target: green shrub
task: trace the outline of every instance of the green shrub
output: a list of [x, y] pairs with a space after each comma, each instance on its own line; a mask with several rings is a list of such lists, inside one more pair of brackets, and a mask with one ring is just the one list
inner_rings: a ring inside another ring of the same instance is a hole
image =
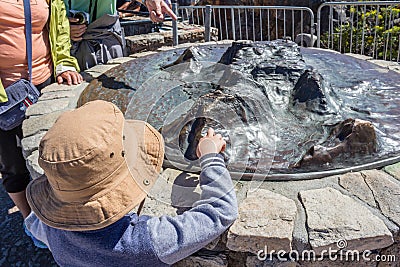
[[352, 6], [346, 10], [346, 20], [341, 22], [335, 22], [333, 29], [333, 34], [325, 33], [321, 36], [321, 47], [333, 49], [345, 53], [353, 53], [364, 54], [375, 58], [399, 61], [400, 23], [400, 5], [395, 5], [378, 8], [377, 6]]

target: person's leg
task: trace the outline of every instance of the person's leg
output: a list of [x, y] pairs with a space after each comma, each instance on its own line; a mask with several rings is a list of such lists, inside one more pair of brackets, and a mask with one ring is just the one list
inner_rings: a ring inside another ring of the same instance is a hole
[[[21, 125], [9, 131], [0, 130], [0, 170], [2, 177], [2, 183], [4, 187], [24, 218], [28, 216], [31, 210], [26, 198], [25, 190], [30, 180], [30, 175], [27, 169], [25, 160], [22, 154], [22, 149], [20, 145], [20, 141], [23, 137], [22, 132], [22, 125]], [[36, 86], [39, 91], [46, 86], [55, 81], [52, 75], [46, 81]]]
[[30, 214], [30, 208], [26, 200], [25, 191], [27, 185], [28, 185], [30, 178], [29, 172], [26, 167], [25, 159], [23, 157], [21, 148], [18, 139], [22, 138], [22, 127], [19, 126], [14, 129], [9, 131], [4, 131], [0, 130], [0, 170], [2, 177], [2, 182], [5, 189], [20, 211], [24, 218]]
[[24, 189], [23, 191], [15, 193], [8, 193], [8, 194], [14, 203], [18, 208], [22, 215], [24, 219], [28, 216], [31, 211], [31, 209], [27, 201], [25, 191]]

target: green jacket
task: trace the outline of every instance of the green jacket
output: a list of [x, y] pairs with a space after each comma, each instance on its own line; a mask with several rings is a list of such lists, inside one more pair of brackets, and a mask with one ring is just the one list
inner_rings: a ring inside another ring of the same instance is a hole
[[0, 79], [0, 103], [2, 103], [8, 101], [8, 99], [5, 91], [3, 86]]
[[[79, 72], [80, 70], [76, 58], [70, 55], [70, 51], [71, 45], [70, 37], [69, 22], [66, 13], [66, 8], [63, 0], [51, 0], [50, 9], [50, 17], [48, 22], [49, 34], [50, 46], [54, 69], [54, 74], [55, 76], [65, 68], [69, 68], [73, 67]], [[0, 80], [0, 102], [7, 102], [7, 96]]]

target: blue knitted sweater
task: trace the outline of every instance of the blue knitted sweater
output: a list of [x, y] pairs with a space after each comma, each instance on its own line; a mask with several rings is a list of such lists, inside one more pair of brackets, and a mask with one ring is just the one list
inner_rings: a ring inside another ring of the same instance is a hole
[[231, 225], [238, 215], [237, 202], [231, 179], [221, 155], [214, 156], [210, 154], [201, 158], [202, 171], [200, 175], [200, 186], [202, 191], [200, 200], [196, 201], [191, 209], [177, 216], [163, 216], [159, 217], [139, 216], [134, 213], [128, 214], [118, 221], [109, 226], [102, 229], [91, 231], [68, 231], [50, 227], [43, 223], [33, 212], [26, 218], [25, 222], [28, 229], [35, 237], [45, 243], [51, 251], [56, 262], [61, 266], [91, 266], [95, 267], [106, 266], [165, 266], [170, 265], [188, 256], [202, 248], [221, 234]]

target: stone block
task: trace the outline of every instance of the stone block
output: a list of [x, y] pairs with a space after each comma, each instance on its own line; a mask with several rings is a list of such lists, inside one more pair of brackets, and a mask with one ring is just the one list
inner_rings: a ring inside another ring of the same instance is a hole
[[118, 57], [120, 58], [115, 58], [108, 61], [107, 64], [121, 64], [129, 61], [133, 59], [130, 57]]
[[365, 182], [363, 177], [360, 172], [353, 173], [349, 172], [339, 177], [339, 184], [345, 189], [360, 199], [364, 201], [373, 207], [376, 207], [375, 200], [372, 192], [368, 186]]
[[83, 82], [78, 86], [74, 87], [74, 91], [73, 89], [74, 94], [73, 96], [69, 98], [70, 102], [69, 105], [69, 109], [75, 109], [77, 106], [78, 99], [79, 99], [82, 93], [87, 87], [90, 84], [87, 82]]
[[274, 257], [265, 259], [260, 259], [256, 256], [248, 256], [246, 260], [246, 267], [296, 267], [298, 266], [296, 262], [288, 261], [279, 261], [278, 259]]
[[309, 241], [313, 250], [318, 254], [329, 249], [334, 250], [344, 249], [347, 250], [356, 250], [360, 251], [380, 249], [389, 246], [393, 243], [393, 237], [383, 221], [376, 216], [365, 206], [351, 198], [330, 187], [320, 189], [301, 191], [299, 194], [307, 215], [307, 224], [309, 236]]
[[132, 54], [128, 57], [135, 58], [140, 58], [145, 56], [152, 55], [158, 53], [155, 51], [144, 51], [146, 52], [134, 53], [136, 54]]
[[267, 189], [276, 193], [281, 194], [295, 201], [297, 208], [297, 212], [293, 234], [293, 238], [292, 243], [293, 248], [300, 252], [304, 250], [309, 250], [311, 249], [308, 238], [309, 238], [308, 233], [306, 227], [306, 223], [307, 217], [303, 206], [298, 197], [298, 192], [307, 190], [316, 189], [327, 187], [340, 188], [338, 184], [338, 176], [330, 176], [322, 179], [302, 180], [296, 180], [281, 182], [263, 181], [259, 188]]
[[114, 67], [118, 66], [118, 64], [109, 64], [103, 65], [99, 64], [101, 65], [97, 65], [85, 71], [85, 73], [90, 74], [93, 78], [97, 78], [98, 77], [107, 71]]
[[37, 150], [35, 150], [31, 155], [27, 157], [26, 162], [27, 160], [27, 167], [29, 172], [30, 172], [32, 179], [35, 179], [39, 177], [44, 174], [44, 172], [41, 168], [38, 163], [39, 151]]
[[[332, 255], [331, 258], [327, 257], [323, 258], [324, 259], [318, 258], [314, 261], [306, 260], [299, 261], [297, 266], [306, 267], [376, 267], [376, 263], [374, 260], [377, 255], [376, 251], [369, 256], [369, 257], [364, 260], [361, 252], [359, 256], [354, 256], [354, 261], [350, 254], [346, 257], [350, 260], [347, 260], [345, 255], [343, 255], [343, 259], [341, 261], [340, 259], [340, 255]], [[359, 260], [357, 260], [357, 257], [359, 257]]]
[[230, 40], [226, 39], [224, 40], [219, 40], [215, 42], [219, 45], [231, 45], [234, 41], [235, 40]]
[[131, 36], [126, 37], [127, 46], [127, 50], [132, 54], [133, 53], [144, 51], [155, 50], [159, 47], [160, 47], [165, 44], [164, 38], [165, 37], [158, 33], [148, 33], [150, 34], [146, 34]]
[[199, 199], [201, 191], [198, 185], [198, 175], [187, 173], [177, 170], [168, 168], [161, 173], [159, 178], [148, 194], [148, 197], [146, 198], [142, 213], [151, 216], [160, 216], [165, 214], [173, 216], [180, 214], [191, 207], [193, 203]]
[[21, 142], [22, 146], [22, 150], [24, 158], [27, 158], [33, 151], [37, 150], [41, 139], [46, 133], [46, 131], [41, 131], [36, 134], [22, 139]]
[[392, 165], [390, 165], [385, 167], [384, 170], [386, 172], [393, 176], [397, 179], [400, 180], [400, 162]]
[[44, 94], [48, 92], [53, 92], [66, 91], [70, 91], [74, 90], [75, 87], [80, 85], [71, 85], [71, 86], [64, 84], [52, 83], [41, 90], [41, 93]]
[[228, 266], [228, 262], [225, 255], [224, 254], [221, 254], [217, 255], [208, 255], [194, 256], [190, 256], [172, 265], [174, 267], [185, 267], [189, 266], [214, 267], [226, 267]]
[[28, 137], [40, 132], [41, 131], [45, 131], [51, 128], [57, 119], [63, 112], [64, 111], [59, 111], [47, 114], [37, 117], [32, 117], [27, 119], [23, 121], [22, 128], [24, 137]]
[[165, 204], [178, 209], [178, 212], [186, 210], [188, 208], [192, 207], [193, 203], [200, 199], [201, 191], [199, 185], [199, 176], [195, 174], [187, 173], [176, 169], [166, 168], [161, 174], [159, 178], [148, 194], [152, 198]]
[[47, 92], [42, 94], [39, 99], [39, 104], [42, 100], [43, 101], [58, 99], [65, 98], [69, 98], [75, 95], [75, 92], [72, 90], [63, 90], [59, 91], [53, 91]]
[[259, 251], [267, 247], [268, 253], [272, 250], [278, 251], [281, 250], [290, 251], [292, 247], [291, 244], [295, 218], [296, 218], [297, 210], [295, 202], [288, 198], [265, 189], [258, 189], [257, 191], [249, 192], [246, 199], [239, 205], [239, 217], [229, 229], [227, 239], [227, 247], [232, 250], [243, 252], [250, 252], [255, 254]]
[[[147, 197], [146, 197], [144, 205], [140, 215], [146, 215], [154, 217], [159, 217], [163, 215], [176, 216], [177, 214], [176, 209], [169, 204], [166, 203], [158, 200], [150, 196], [149, 196]], [[137, 212], [137, 207], [135, 207], [134, 211]]]
[[241, 267], [246, 266], [246, 260], [248, 256], [248, 253], [231, 251], [232, 250], [228, 251], [228, 266], [231, 267]]
[[390, 70], [400, 73], [400, 64], [396, 64], [398, 65], [392, 65], [388, 67], [389, 69]]
[[35, 104], [31, 106], [27, 109], [26, 114], [27, 117], [31, 116], [35, 116], [39, 115], [48, 114], [56, 111], [60, 111], [65, 109], [68, 107], [70, 100], [68, 99], [64, 98], [62, 99], [55, 99], [51, 101], [40, 101]]
[[359, 54], [351, 53], [346, 53], [344, 54], [358, 59], [367, 60], [372, 60], [373, 58], [369, 56]]
[[172, 46], [161, 46], [163, 47], [159, 47], [157, 50], [157, 52], [161, 52], [168, 51], [176, 49], [176, 47]]
[[221, 238], [220, 236], [218, 237], [209, 243], [204, 247], [204, 249], [209, 250], [213, 250], [217, 248], [217, 245], [221, 242]]
[[400, 239], [399, 241], [395, 243], [391, 246], [380, 251], [379, 256], [381, 261], [378, 263], [377, 267], [399, 267], [400, 265]]
[[388, 61], [384, 60], [372, 59], [373, 60], [368, 60], [371, 62], [382, 67], [390, 69], [388, 68], [390, 67], [397, 67], [400, 65], [396, 62]]
[[398, 225], [400, 225], [400, 182], [388, 174], [382, 171], [376, 170], [368, 170], [366, 171], [362, 171], [362, 173], [365, 177], [365, 181], [371, 189], [374, 195], [375, 199], [378, 204], [379, 208], [383, 214]]

